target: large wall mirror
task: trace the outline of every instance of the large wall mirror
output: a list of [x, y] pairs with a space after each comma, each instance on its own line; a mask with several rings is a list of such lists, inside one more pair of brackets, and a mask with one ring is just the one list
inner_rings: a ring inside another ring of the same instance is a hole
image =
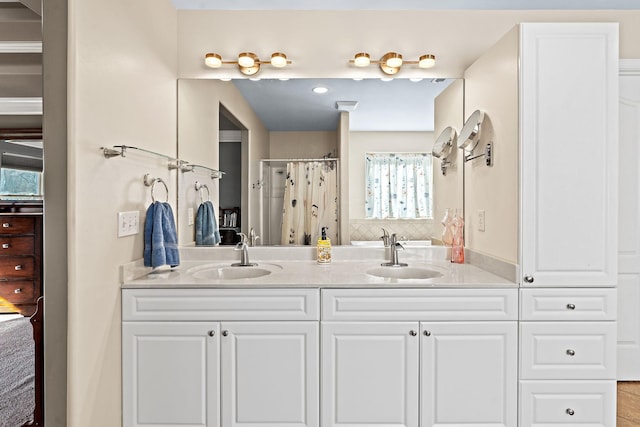
[[[438, 214], [439, 160], [433, 160], [435, 170], [430, 203], [433, 203], [432, 218], [396, 219], [366, 218], [366, 153], [430, 153], [440, 127], [457, 126], [463, 121], [461, 80], [452, 79], [395, 80], [367, 79], [358, 81], [350, 79], [233, 80], [229, 81], [194, 79], [183, 79], [178, 81], [178, 157], [225, 172], [222, 179], [215, 179], [204, 170], [179, 173], [178, 222], [179, 240], [182, 245], [194, 245], [196, 216], [200, 204], [209, 199], [219, 213], [220, 240], [222, 244], [233, 244], [237, 232], [248, 234], [253, 228], [257, 245], [314, 244], [321, 227], [328, 226], [332, 241], [347, 245], [352, 241], [377, 240], [383, 227], [406, 238], [422, 240], [438, 234], [433, 228]], [[438, 121], [435, 118], [436, 97], [448, 99]], [[296, 213], [300, 206], [311, 206], [308, 214]], [[287, 180], [298, 185], [286, 187]], [[449, 181], [457, 179], [455, 174], [450, 174]]]

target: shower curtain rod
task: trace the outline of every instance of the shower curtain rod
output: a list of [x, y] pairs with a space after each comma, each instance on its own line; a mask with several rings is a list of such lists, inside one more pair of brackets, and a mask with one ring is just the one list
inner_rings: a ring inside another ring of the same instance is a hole
[[295, 158], [293, 159], [261, 159], [262, 162], [281, 162], [302, 161], [336, 161], [340, 159], [336, 158], [320, 158], [316, 159], [310, 158]]

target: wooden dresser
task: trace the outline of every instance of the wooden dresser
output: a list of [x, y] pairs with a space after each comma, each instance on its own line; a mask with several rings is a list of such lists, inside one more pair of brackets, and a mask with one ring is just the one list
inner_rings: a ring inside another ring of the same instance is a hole
[[25, 315], [29, 316], [35, 312], [37, 300], [42, 294], [42, 209], [32, 205], [25, 206], [13, 204], [9, 206], [0, 203], [0, 312], [13, 312], [17, 311]]

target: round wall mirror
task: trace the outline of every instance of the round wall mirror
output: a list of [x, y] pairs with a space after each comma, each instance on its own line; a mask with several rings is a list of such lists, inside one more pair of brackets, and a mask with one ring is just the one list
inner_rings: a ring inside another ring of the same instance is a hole
[[433, 146], [432, 151], [433, 156], [444, 159], [448, 157], [457, 141], [457, 131], [451, 127], [446, 127], [441, 133], [436, 140]]
[[464, 124], [459, 136], [459, 148], [469, 151], [473, 151], [478, 142], [478, 135], [485, 116], [484, 112], [476, 109], [471, 115]]

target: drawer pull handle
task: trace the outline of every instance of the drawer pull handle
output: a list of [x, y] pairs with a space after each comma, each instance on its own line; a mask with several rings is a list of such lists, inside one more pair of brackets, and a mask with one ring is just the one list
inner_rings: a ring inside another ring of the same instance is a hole
[[17, 265], [13, 268], [17, 271], [19, 271], [23, 269], [22, 265]]
[[571, 310], [575, 310], [576, 307], [575, 304], [567, 304], [567, 309]]
[[423, 335], [428, 336], [432, 335], [431, 334], [431, 332], [427, 330], [424, 330], [423, 333]]
[[216, 331], [212, 330], [208, 332], [208, 335], [211, 337], [215, 336], [215, 332]]
[[11, 224], [9, 223], [2, 223], [2, 227], [5, 228], [10, 228], [11, 226]]
[[569, 415], [572, 416], [576, 413], [575, 412], [573, 409], [569, 408], [567, 408], [565, 412]]
[[566, 354], [570, 356], [574, 356], [575, 355], [575, 351], [571, 349], [568, 349], [566, 352]]
[[229, 331], [228, 330], [224, 330], [222, 333], [222, 335], [226, 337], [227, 336], [229, 335]]
[[410, 330], [409, 333], [411, 336], [416, 336], [417, 334], [418, 333], [414, 330]]
[[19, 294], [22, 293], [22, 289], [20, 288], [16, 288], [14, 291], [15, 294]]
[[10, 244], [8, 243], [3, 243], [2, 246], [3, 249], [7, 249], [10, 248]]
[[534, 281], [534, 277], [530, 275], [526, 275], [524, 278], [525, 282], [528, 283], [533, 283]]

